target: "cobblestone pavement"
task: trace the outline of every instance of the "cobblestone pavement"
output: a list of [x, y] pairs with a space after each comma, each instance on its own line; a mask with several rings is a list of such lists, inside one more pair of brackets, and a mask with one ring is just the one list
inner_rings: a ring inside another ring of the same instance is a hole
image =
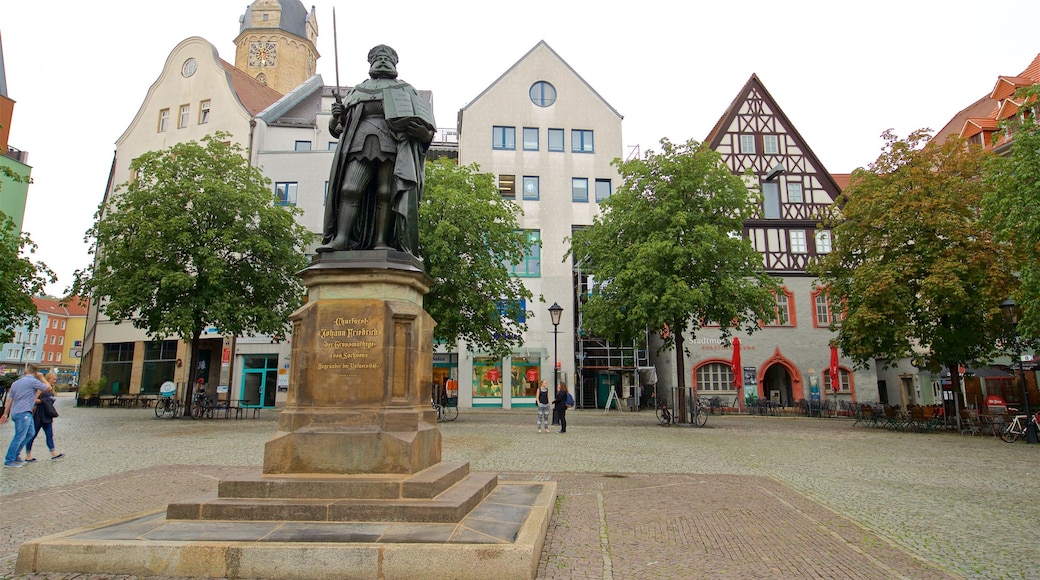
[[[441, 425], [444, 460], [469, 460], [472, 471], [497, 471], [502, 479], [554, 479], [559, 483], [557, 504], [540, 561], [538, 578], [1040, 578], [1040, 545], [1034, 533], [1040, 519], [1040, 446], [946, 433], [914, 434], [853, 426], [850, 420], [777, 417], [712, 416], [704, 429], [659, 426], [650, 412], [624, 413], [586, 410], [568, 412], [568, 434], [535, 433], [533, 411], [462, 410], [458, 421]], [[191, 498], [214, 490], [219, 478], [258, 472], [265, 442], [275, 429], [275, 412], [264, 412], [258, 420], [157, 420], [150, 409], [85, 409], [60, 396], [54, 437], [65, 458], [51, 462], [44, 447], [38, 462], [19, 469], [0, 469], [0, 579], [12, 578], [17, 549], [26, 540], [160, 508], [173, 499]], [[31, 580], [133, 580], [126, 576], [70, 574], [22, 575]], [[11, 427], [0, 427], [0, 446], [9, 443]]]

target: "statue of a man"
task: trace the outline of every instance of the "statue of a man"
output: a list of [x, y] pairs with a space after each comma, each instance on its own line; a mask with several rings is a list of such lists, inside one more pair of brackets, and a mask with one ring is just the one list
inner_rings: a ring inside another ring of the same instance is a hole
[[397, 80], [398, 55], [390, 46], [378, 45], [369, 51], [370, 77], [350, 90], [342, 100], [334, 103], [329, 127], [331, 134], [339, 139], [329, 178], [329, 197], [326, 204], [322, 245], [317, 248], [318, 252], [349, 250], [392, 249], [406, 252], [418, 258], [418, 206], [423, 190], [425, 156], [434, 134], [435, 125], [430, 105], [407, 83]]

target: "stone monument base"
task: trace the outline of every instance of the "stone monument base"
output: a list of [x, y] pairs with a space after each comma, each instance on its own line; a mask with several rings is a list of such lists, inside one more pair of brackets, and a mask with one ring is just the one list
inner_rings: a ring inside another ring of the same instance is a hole
[[[20, 547], [15, 573], [72, 573], [209, 578], [252, 578], [301, 580], [363, 578], [466, 578], [527, 579], [535, 577], [556, 497], [556, 482], [508, 482], [490, 485], [495, 476], [473, 474], [430, 499], [367, 500], [368, 507], [360, 509], [357, 499], [272, 499], [254, 515], [268, 517], [275, 511], [291, 517], [284, 519], [173, 519], [160, 510], [91, 528], [71, 531], [26, 542]], [[358, 484], [305, 477], [295, 484], [259, 476], [254, 480], [240, 480], [229, 487], [269, 491], [275, 495], [287, 495], [307, 490], [307, 494], [326, 495], [325, 484], [342, 489]], [[264, 504], [258, 499], [236, 500], [230, 499], [171, 504], [167, 511], [242, 515]], [[464, 493], [452, 489], [474, 476], [493, 488], [468, 512], [453, 507]], [[315, 521], [300, 518], [298, 507], [310, 514], [315, 504], [325, 505], [328, 513], [346, 514], [354, 509], [373, 515], [373, 520], [344, 521], [334, 516]], [[435, 488], [428, 472], [399, 481], [403, 493], [425, 494]], [[371, 486], [369, 491], [393, 485], [386, 479]], [[231, 507], [237, 500], [250, 507], [239, 510]]]

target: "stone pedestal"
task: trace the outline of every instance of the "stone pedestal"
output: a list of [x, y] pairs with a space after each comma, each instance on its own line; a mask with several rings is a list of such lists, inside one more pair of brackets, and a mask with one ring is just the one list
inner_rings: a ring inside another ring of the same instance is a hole
[[420, 269], [408, 269], [408, 261], [398, 268], [369, 268], [369, 255], [382, 252], [363, 252], [354, 260], [341, 259], [335, 262], [339, 267], [311, 267], [303, 272], [303, 279], [310, 301], [292, 316], [293, 335], [290, 389], [286, 407], [278, 417], [279, 433], [265, 446], [264, 475], [295, 474], [414, 474], [440, 461], [441, 443], [435, 413], [431, 407], [433, 320], [422, 308], [422, 298], [432, 282]]

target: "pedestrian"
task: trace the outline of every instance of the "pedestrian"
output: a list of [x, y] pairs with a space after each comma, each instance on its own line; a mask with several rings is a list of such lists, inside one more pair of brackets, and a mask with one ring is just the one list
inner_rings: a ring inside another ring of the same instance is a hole
[[537, 394], [537, 424], [538, 432], [549, 432], [550, 420], [550, 398], [546, 380], [542, 379]]
[[30, 362], [26, 367], [24, 375], [11, 385], [2, 415], [0, 415], [0, 424], [6, 423], [10, 418], [14, 425], [14, 433], [3, 462], [5, 467], [21, 467], [25, 465], [24, 461], [20, 460], [19, 456], [29, 437], [33, 426], [33, 408], [37, 399], [47, 386], [37, 378], [38, 368]]
[[558, 387], [557, 393], [554, 401], [554, 405], [558, 419], [560, 427], [559, 433], [566, 433], [567, 428], [566, 413], [566, 409], [573, 407], [574, 401], [565, 384], [561, 383]]
[[34, 430], [25, 445], [25, 456], [24, 461], [28, 463], [37, 461], [32, 455], [32, 446], [41, 429], [44, 431], [47, 446], [50, 452], [52, 461], [62, 458], [66, 455], [57, 451], [54, 441], [53, 432], [53, 421], [57, 414], [55, 406], [56, 397], [54, 389], [57, 379], [56, 373], [49, 373], [44, 377], [37, 376], [46, 382], [47, 387], [38, 397], [36, 407], [33, 414]]

